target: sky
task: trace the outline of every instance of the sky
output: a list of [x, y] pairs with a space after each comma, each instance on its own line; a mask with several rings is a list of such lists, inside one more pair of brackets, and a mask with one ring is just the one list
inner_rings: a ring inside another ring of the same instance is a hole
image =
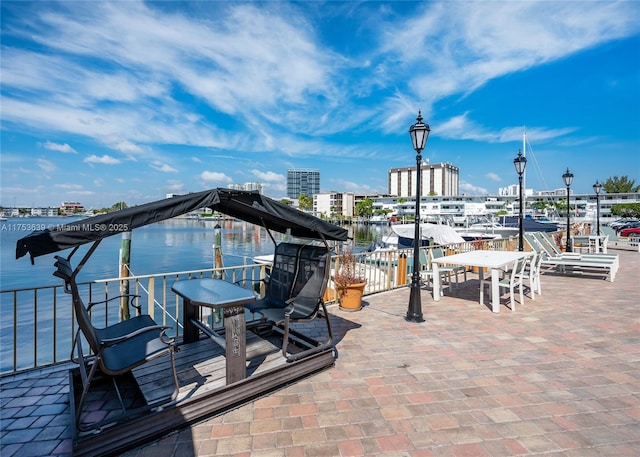
[[103, 208], [123, 200], [130, 205], [160, 199], [168, 193], [183, 193], [247, 182], [263, 182], [267, 196], [285, 197], [287, 168], [320, 169], [322, 192], [387, 193], [388, 169], [416, 165], [408, 130], [420, 111], [432, 130], [422, 157], [431, 163], [450, 163], [460, 169], [460, 194], [472, 195], [496, 194], [499, 188], [518, 183], [513, 161], [526, 138], [526, 187], [537, 191], [565, 188], [561, 176], [568, 167], [574, 175], [572, 191], [591, 194], [593, 182], [626, 175], [640, 185], [640, 2], [534, 1], [361, 2], [349, 1], [261, 2], [1, 1], [1, 100], [0, 206], [57, 206], [63, 201], [79, 201], [87, 208]]

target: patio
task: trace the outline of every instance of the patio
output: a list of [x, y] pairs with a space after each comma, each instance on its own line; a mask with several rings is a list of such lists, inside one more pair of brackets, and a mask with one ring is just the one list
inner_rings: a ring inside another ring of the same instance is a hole
[[[405, 322], [409, 288], [364, 297], [367, 304], [360, 312], [348, 313], [330, 307], [338, 354], [335, 366], [220, 415], [175, 432], [124, 454], [129, 457], [210, 455], [311, 456], [399, 455], [406, 456], [465, 456], [546, 455], [574, 457], [639, 455], [640, 449], [640, 288], [637, 283], [640, 258], [637, 252], [613, 248], [620, 256], [620, 267], [614, 283], [597, 278], [561, 275], [542, 273], [542, 295], [519, 306], [514, 314], [503, 303], [499, 315], [478, 304], [478, 280], [475, 274], [452, 295], [445, 295], [440, 302], [434, 302], [430, 291], [422, 290], [423, 324]], [[68, 398], [68, 375], [65, 369], [48, 369], [2, 378], [2, 411], [1, 452], [3, 456], [70, 455], [72, 450]]]

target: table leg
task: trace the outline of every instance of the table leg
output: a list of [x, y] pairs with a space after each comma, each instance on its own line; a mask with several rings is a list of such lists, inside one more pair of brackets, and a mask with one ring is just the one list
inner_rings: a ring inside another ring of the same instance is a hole
[[499, 276], [500, 270], [496, 268], [492, 268], [491, 272], [492, 302], [492, 310], [495, 314], [500, 312], [500, 304], [499, 281]]
[[484, 305], [484, 268], [480, 267], [478, 270], [479, 274], [480, 290], [480, 305]]
[[440, 301], [441, 293], [440, 295], [440, 290], [441, 286], [440, 281], [439, 267], [437, 263], [433, 261], [432, 265], [433, 271], [433, 297], [434, 301]]
[[199, 330], [192, 322], [193, 319], [197, 319], [198, 308], [192, 304], [190, 300], [183, 298], [183, 322], [184, 328], [183, 343], [190, 343], [198, 340], [199, 336]]
[[224, 308], [225, 345], [226, 361], [226, 379], [227, 385], [246, 378], [246, 334], [245, 311], [243, 306], [232, 307]]

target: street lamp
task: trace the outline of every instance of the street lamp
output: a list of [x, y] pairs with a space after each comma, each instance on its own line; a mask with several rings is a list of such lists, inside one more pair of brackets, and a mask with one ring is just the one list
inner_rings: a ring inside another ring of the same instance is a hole
[[566, 248], [566, 252], [573, 252], [572, 248], [570, 236], [570, 203], [569, 205], [570, 197], [570, 187], [573, 180], [574, 175], [570, 172], [568, 168], [567, 168], [566, 172], [562, 175], [565, 185], [567, 189], [567, 227]]
[[523, 174], [525, 170], [527, 160], [525, 156], [522, 155], [522, 151], [519, 149], [518, 156], [514, 160], [514, 165], [519, 177], [519, 251], [523, 251], [523, 187]]
[[420, 280], [420, 272], [419, 251], [421, 243], [420, 230], [420, 210], [421, 188], [421, 166], [422, 160], [421, 153], [425, 146], [430, 132], [430, 126], [422, 122], [421, 110], [415, 122], [409, 130], [413, 146], [416, 152], [416, 175], [415, 220], [413, 266], [413, 270], [409, 304], [405, 320], [418, 323], [424, 321], [421, 307]]
[[597, 182], [593, 185], [593, 189], [596, 194], [597, 205], [596, 209], [597, 215], [596, 213], [597, 225], [597, 236], [600, 236], [600, 222], [599, 220], [600, 216], [600, 212], [599, 195], [601, 191], [602, 187], [602, 184], [598, 182], [598, 180], [595, 181]]

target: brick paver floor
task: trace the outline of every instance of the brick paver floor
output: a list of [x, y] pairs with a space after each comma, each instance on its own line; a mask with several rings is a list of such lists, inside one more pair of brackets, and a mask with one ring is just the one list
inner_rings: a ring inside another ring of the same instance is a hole
[[[543, 295], [517, 306], [515, 314], [506, 307], [507, 296], [498, 315], [478, 303], [478, 281], [474, 275], [453, 294], [435, 303], [426, 288], [421, 296], [425, 323], [410, 323], [404, 320], [409, 297], [408, 288], [366, 297], [366, 306], [359, 312], [349, 313], [330, 307], [337, 343], [338, 356], [335, 366], [227, 413], [204, 421], [128, 452], [126, 457], [161, 456], [417, 456], [508, 456], [535, 455], [577, 457], [640, 456], [640, 253], [614, 249], [620, 256], [620, 268], [614, 283], [594, 278], [542, 274]], [[69, 419], [58, 409], [66, 387], [51, 376], [4, 383], [2, 394], [3, 421], [1, 436], [3, 456], [60, 455], [70, 452], [64, 421]]]

